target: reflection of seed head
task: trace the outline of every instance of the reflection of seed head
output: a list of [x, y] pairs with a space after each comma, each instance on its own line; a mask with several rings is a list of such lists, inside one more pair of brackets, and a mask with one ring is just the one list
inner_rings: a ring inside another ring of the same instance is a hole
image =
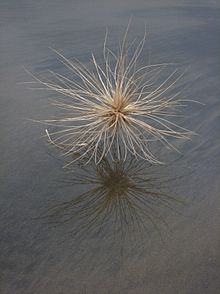
[[[114, 235], [125, 236], [133, 239], [149, 232], [153, 229], [160, 233], [161, 226], [167, 226], [166, 217], [168, 212], [177, 212], [182, 205], [186, 204], [183, 200], [171, 195], [169, 186], [172, 180], [172, 186], [176, 179], [168, 177], [169, 171], [166, 166], [164, 171], [161, 166], [159, 174], [153, 165], [146, 165], [146, 162], [140, 160], [138, 161], [129, 154], [126, 161], [119, 161], [115, 158], [113, 152], [113, 160], [109, 160], [104, 156], [98, 165], [93, 159], [85, 166], [83, 161], [81, 168], [76, 168], [69, 167], [63, 182], [72, 186], [74, 184], [81, 184], [89, 190], [77, 196], [73, 193], [69, 200], [52, 207], [48, 211], [46, 216], [50, 222], [62, 225], [69, 223], [74, 236], [79, 233], [94, 234], [101, 231], [110, 233], [109, 228]], [[90, 156], [88, 153], [83, 160], [87, 161]], [[97, 152], [102, 152], [102, 149]]]
[[131, 181], [129, 177], [121, 164], [116, 161], [113, 167], [111, 166], [106, 167], [104, 171], [104, 173], [102, 169], [99, 178], [100, 185], [107, 191], [111, 198], [112, 198], [112, 194], [114, 198], [116, 194], [120, 197], [127, 194], [127, 192], [135, 185]]
[[[125, 160], [129, 152], [136, 157], [143, 158], [152, 163], [160, 162], [150, 150], [149, 145], [152, 141], [158, 141], [167, 146], [176, 149], [170, 142], [169, 138], [188, 139], [192, 132], [179, 126], [170, 120], [176, 113], [178, 108], [182, 106], [182, 100], [177, 98], [180, 93], [175, 93], [175, 84], [180, 77], [176, 70], [162, 80], [161, 73], [168, 64], [160, 64], [139, 66], [139, 60], [145, 41], [145, 37], [135, 47], [131, 46], [126, 49], [126, 33], [117, 55], [107, 48], [105, 39], [103, 54], [103, 63], [99, 64], [92, 54], [92, 63], [94, 70], [90, 70], [77, 60], [73, 63], [57, 52], [63, 64], [75, 74], [80, 81], [76, 81], [56, 73], [52, 73], [56, 81], [48, 82], [38, 81], [49, 89], [64, 95], [64, 100], [56, 102], [56, 106], [64, 109], [65, 113], [62, 117], [43, 122], [54, 125], [62, 129], [52, 133], [47, 133], [50, 141], [68, 153], [80, 153], [83, 158], [88, 152], [97, 164], [103, 157], [112, 152], [112, 147], [115, 143], [118, 147], [117, 158]], [[99, 156], [97, 150], [101, 147], [103, 151]]]

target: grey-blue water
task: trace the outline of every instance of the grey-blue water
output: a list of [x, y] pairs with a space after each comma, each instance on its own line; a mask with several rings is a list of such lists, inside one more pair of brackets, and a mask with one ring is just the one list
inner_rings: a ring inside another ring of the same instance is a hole
[[[0, 111], [1, 117], [0, 132], [1, 160], [0, 173], [0, 294], [49, 294], [74, 293], [183, 294], [220, 293], [220, 134], [220, 93], [219, 89], [220, 67], [220, 5], [218, 1], [131, 0], [93, 1], [62, 0], [30, 1], [0, 0]], [[30, 90], [23, 82], [33, 80], [24, 68], [38, 75], [47, 75], [47, 70], [51, 69], [63, 73], [65, 69], [50, 48], [55, 48], [69, 58], [76, 57], [86, 63], [90, 57], [90, 53], [101, 54], [106, 27], [109, 31], [109, 43], [113, 51], [123, 34], [131, 16], [133, 20], [129, 34], [131, 39], [142, 36], [145, 23], [149, 34], [146, 45], [146, 58], [150, 57], [153, 62], [176, 62], [180, 70], [185, 70], [183, 97], [203, 102], [205, 106], [189, 104], [184, 117], [180, 119], [180, 124], [199, 133], [191, 141], [176, 143], [181, 155], [169, 150], [157, 150], [167, 162], [166, 166], [151, 167], [131, 162], [130, 166], [119, 167], [121, 182], [116, 172], [117, 166], [103, 167], [108, 177], [104, 184], [90, 184], [98, 178], [98, 169], [91, 164], [85, 168], [75, 166], [69, 170], [64, 170], [65, 159], [46, 143], [46, 139], [41, 137], [46, 126], [31, 122], [27, 119], [43, 119], [53, 116], [57, 110], [51, 107], [50, 92]], [[128, 178], [132, 180], [132, 184], [128, 186]]]

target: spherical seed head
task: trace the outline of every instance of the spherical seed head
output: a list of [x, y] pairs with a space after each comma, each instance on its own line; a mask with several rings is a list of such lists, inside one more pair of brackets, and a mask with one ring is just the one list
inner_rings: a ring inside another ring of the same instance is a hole
[[[66, 111], [66, 115], [60, 118], [44, 121], [49, 124], [56, 125], [62, 129], [52, 133], [46, 132], [50, 142], [68, 154], [80, 154], [80, 159], [89, 153], [98, 164], [104, 156], [111, 155], [113, 146], [116, 146], [117, 158], [125, 161], [128, 153], [132, 154], [137, 158], [141, 158], [153, 163], [161, 163], [150, 150], [151, 141], [157, 141], [170, 148], [177, 149], [170, 143], [169, 138], [188, 139], [193, 132], [179, 126], [170, 120], [176, 115], [176, 110], [182, 106], [182, 100], [177, 98], [179, 93], [175, 93], [175, 85], [181, 76], [177, 75], [177, 71], [172, 72], [165, 80], [161, 81], [160, 74], [166, 68], [168, 64], [161, 64], [138, 66], [138, 60], [143, 49], [145, 38], [139, 43], [131, 55], [125, 47], [125, 38], [117, 55], [108, 49], [105, 40], [103, 53], [104, 63], [101, 67], [92, 54], [93, 72], [78, 61], [73, 63], [57, 52], [66, 66], [80, 79], [81, 83], [77, 82], [59, 74], [53, 73], [57, 83], [39, 81], [49, 89], [64, 95], [64, 101], [55, 104]], [[103, 150], [101, 154], [97, 151], [101, 146]]]
[[117, 132], [119, 127], [120, 128], [122, 123], [129, 123], [129, 116], [133, 111], [134, 113], [135, 107], [124, 97], [120, 96], [114, 97], [113, 95], [112, 101], [113, 102], [108, 105], [103, 107], [103, 111], [102, 118], [106, 118], [108, 120], [108, 124], [111, 128], [115, 126]]

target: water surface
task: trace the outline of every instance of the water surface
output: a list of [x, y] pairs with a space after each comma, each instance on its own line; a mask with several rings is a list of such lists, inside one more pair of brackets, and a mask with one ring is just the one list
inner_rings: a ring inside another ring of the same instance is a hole
[[[0, 2], [0, 43], [1, 138], [0, 142], [2, 159], [1, 163], [0, 232], [1, 249], [0, 266], [0, 285], [1, 293], [143, 293], [214, 293], [220, 292], [220, 239], [219, 235], [220, 223], [220, 168], [219, 79], [220, 75], [219, 60], [220, 5], [215, 1], [102, 1], [98, 0], [92, 1], [5, 1]], [[31, 123], [28, 119], [43, 119], [55, 114], [55, 109], [51, 108], [49, 92], [33, 91], [18, 83], [31, 80], [24, 67], [36, 74], [46, 74], [47, 68], [64, 73], [66, 69], [57, 61], [57, 57], [49, 48], [55, 48], [69, 58], [76, 57], [85, 62], [89, 60], [91, 51], [100, 56], [107, 26], [109, 30], [109, 46], [114, 50], [132, 15], [133, 19], [129, 38], [142, 37], [145, 22], [149, 33], [146, 46], [146, 59], [150, 57], [152, 62], [176, 62], [181, 71], [187, 69], [184, 79], [184, 97], [202, 102], [205, 106], [189, 105], [179, 123], [199, 133], [192, 141], [176, 144], [182, 152], [182, 156], [161, 148], [157, 150], [169, 163], [163, 167], [153, 167], [131, 164], [131, 171], [124, 167], [120, 184], [114, 178], [114, 169], [105, 184], [91, 184], [91, 176], [97, 180], [97, 169], [91, 165], [85, 170], [77, 166], [69, 172], [63, 170], [64, 158], [60, 158], [41, 136], [44, 132], [44, 126]], [[108, 199], [109, 210], [103, 206], [102, 199]], [[128, 175], [136, 184], [128, 187]], [[125, 196], [117, 201], [117, 190]], [[99, 217], [94, 219], [94, 213], [100, 211]], [[152, 201], [152, 195], [157, 195], [157, 201]]]

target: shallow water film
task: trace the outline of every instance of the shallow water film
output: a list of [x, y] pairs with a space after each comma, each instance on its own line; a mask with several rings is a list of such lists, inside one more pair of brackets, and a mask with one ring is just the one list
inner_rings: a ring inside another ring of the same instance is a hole
[[[30, 1], [0, 0], [0, 96], [1, 130], [0, 225], [0, 293], [9, 294], [56, 294], [60, 293], [137, 294], [185, 294], [220, 293], [220, 143], [220, 103], [219, 98], [220, 58], [220, 4], [216, 1], [188, 1], [160, 0], [152, 1], [136, 0], [91, 1], [63, 0]], [[77, 58], [87, 66], [91, 59], [91, 51], [101, 61], [105, 36], [108, 27], [108, 46], [115, 52], [130, 20], [131, 22], [128, 37], [130, 41], [143, 38], [145, 23], [148, 36], [141, 56], [143, 63], [172, 63], [183, 76], [178, 83], [179, 95], [186, 100], [195, 100], [201, 103], [187, 103], [180, 116], [173, 120], [182, 126], [197, 133], [190, 141], [171, 140], [180, 153], [156, 144], [154, 151], [165, 164], [155, 165], [128, 155], [125, 161], [104, 156], [98, 165], [92, 160], [85, 166], [83, 159], [63, 168], [72, 158], [62, 155], [54, 147], [47, 143], [48, 139], [44, 135], [46, 126], [32, 121], [56, 117], [62, 111], [51, 105], [59, 95], [49, 91], [30, 89], [33, 78], [27, 70], [37, 76], [46, 79], [50, 76], [49, 70], [74, 78], [51, 48], [57, 50], [70, 60]]]

